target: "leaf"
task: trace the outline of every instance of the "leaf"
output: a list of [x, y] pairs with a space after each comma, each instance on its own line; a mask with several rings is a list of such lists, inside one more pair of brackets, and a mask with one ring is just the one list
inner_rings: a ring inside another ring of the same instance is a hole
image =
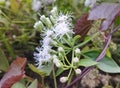
[[54, 66], [52, 62], [48, 62], [48, 63], [39, 68], [39, 70], [46, 72], [46, 76], [49, 76], [52, 70], [53, 70], [53, 66]]
[[99, 63], [95, 61], [94, 61], [91, 59], [81, 59], [78, 64], [80, 66], [85, 66], [86, 67], [96, 65]]
[[109, 27], [110, 26], [111, 26], [117, 16], [120, 15], [120, 4], [114, 3], [103, 3], [93, 8], [90, 12], [88, 18], [88, 20], [96, 20], [101, 19], [102, 20], [101, 24], [100, 29], [104, 31], [108, 29]]
[[42, 71], [41, 71], [34, 66], [35, 65], [29, 64], [28, 63], [29, 68], [34, 72], [40, 75], [40, 76], [44, 76], [43, 77], [47, 75], [46, 72]]
[[9, 66], [8, 60], [7, 59], [4, 53], [0, 47], [0, 70], [5, 71], [7, 71]]
[[75, 37], [74, 35], [73, 42], [79, 41], [78, 40], [80, 39], [80, 35], [76, 35]]
[[75, 24], [74, 31], [76, 35], [80, 35], [83, 40], [83, 37], [87, 34], [90, 29], [92, 25], [92, 22], [94, 21], [88, 20], [87, 21], [88, 15], [89, 14], [86, 14], [84, 15], [77, 20]]
[[56, 76], [58, 76], [65, 70], [62, 68], [58, 68], [58, 70], [56, 72]]
[[6, 74], [5, 72], [5, 74], [1, 80], [0, 83], [0, 88], [11, 88], [11, 86], [15, 83], [19, 81], [23, 78], [25, 72], [24, 71], [25, 66], [26, 62], [27, 59], [25, 58], [17, 58], [17, 59], [13, 61], [8, 70]]
[[28, 87], [29, 88], [38, 88], [38, 82], [36, 78]]
[[[120, 68], [113, 59], [107, 56], [106, 56], [97, 64], [96, 65], [99, 69], [105, 72], [112, 73], [120, 73]], [[95, 51], [91, 51], [89, 52], [85, 52], [84, 55], [86, 58], [91, 59], [95, 61], [95, 60], [100, 53], [101, 52]]]
[[120, 16], [119, 16], [115, 19], [114, 26], [117, 27], [120, 23]]
[[13, 84], [11, 88], [26, 88], [25, 85], [19, 82], [18, 82], [14, 84]]

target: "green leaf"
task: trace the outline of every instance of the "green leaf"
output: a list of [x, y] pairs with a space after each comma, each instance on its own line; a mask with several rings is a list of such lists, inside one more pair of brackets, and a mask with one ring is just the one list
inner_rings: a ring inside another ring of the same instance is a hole
[[99, 62], [94, 61], [91, 59], [81, 59], [78, 64], [80, 66], [85, 66], [86, 67], [95, 65]]
[[97, 65], [99, 69], [100, 69], [105, 72], [112, 73], [120, 73], [120, 68], [113, 59], [106, 56], [105, 58], [104, 56], [104, 59], [100, 61], [101, 62]]
[[0, 47], [0, 70], [4, 71], [8, 71], [7, 70], [9, 66], [8, 60], [7, 59], [4, 53]]
[[119, 16], [115, 19], [114, 24], [114, 26], [117, 27], [120, 23], [120, 16]]
[[[101, 61], [100, 60], [98, 64], [95, 65], [99, 68], [99, 69], [105, 72], [112, 73], [120, 73], [120, 68], [113, 59], [107, 56], [105, 56]], [[84, 55], [85, 57], [91, 59], [95, 61], [95, 60], [100, 53], [99, 51], [88, 51], [90, 52], [85, 52]]]
[[36, 73], [44, 77], [45, 76], [49, 76], [53, 68], [53, 63], [50, 62], [46, 64], [41, 66], [39, 69], [34, 66], [35, 65], [29, 64], [28, 63], [29, 68]]
[[79, 40], [81, 36], [80, 35], [76, 35], [73, 39], [74, 43], [75, 42]]
[[26, 88], [25, 85], [19, 82], [18, 82], [14, 84], [13, 84], [11, 88]]
[[38, 86], [38, 82], [36, 78], [28, 87], [29, 88], [37, 88]]
[[39, 75], [44, 77], [46, 74], [46, 72], [42, 71], [41, 71], [34, 66], [35, 65], [29, 64], [28, 63], [29, 68], [34, 72], [38, 74], [39, 74]]
[[58, 68], [58, 70], [56, 72], [56, 76], [58, 76], [65, 70], [62, 68]]
[[46, 72], [46, 76], [49, 76], [52, 70], [53, 70], [53, 66], [54, 66], [52, 62], [48, 62], [48, 63], [44, 65], [40, 68], [38, 68], [42, 71]]

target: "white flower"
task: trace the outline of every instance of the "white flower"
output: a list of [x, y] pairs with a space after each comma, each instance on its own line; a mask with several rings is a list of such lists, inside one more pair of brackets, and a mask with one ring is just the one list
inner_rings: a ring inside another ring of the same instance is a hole
[[[48, 46], [50, 47], [50, 45], [49, 45], [52, 40], [50, 37], [46, 36], [47, 37], [44, 37], [42, 42], [43, 44], [43, 46]], [[45, 47], [45, 48], [46, 48], [47, 47]]]
[[37, 52], [34, 52], [34, 57], [38, 63], [37, 62], [38, 65], [38, 69], [42, 64], [44, 62], [49, 62], [51, 57], [51, 55], [50, 55], [48, 50], [43, 47], [41, 48], [36, 48]]
[[54, 32], [51, 30], [47, 30], [45, 33], [45, 35], [49, 37], [53, 35]]
[[32, 4], [32, 8], [34, 11], [38, 11], [41, 7], [41, 2], [37, 0], [33, 0]]
[[65, 83], [68, 79], [68, 77], [61, 77], [60, 80], [61, 83]]
[[72, 29], [71, 31], [69, 25], [67, 23], [63, 22], [61, 23], [57, 23], [54, 29], [53, 29], [55, 33], [55, 37], [61, 36], [60, 37], [60, 38], [66, 34], [69, 33], [73, 33]]
[[74, 57], [73, 60], [74, 64], [75, 63], [79, 62], [79, 58], [78, 57]]
[[77, 74], [81, 74], [81, 69], [76, 69], [75, 72]]
[[85, 0], [85, 4], [84, 2], [85, 6], [87, 6], [91, 7], [91, 8], [95, 5], [96, 1], [100, 1], [98, 0]]
[[80, 49], [78, 48], [76, 48], [75, 51], [76, 54], [80, 54]]
[[61, 38], [66, 34], [68, 33], [69, 35], [69, 33], [72, 34], [73, 34], [73, 30], [71, 30], [72, 28], [71, 19], [71, 15], [67, 15], [69, 14], [65, 15], [61, 13], [56, 19], [56, 20], [53, 30], [55, 34], [54, 35], [55, 39], [57, 37]]

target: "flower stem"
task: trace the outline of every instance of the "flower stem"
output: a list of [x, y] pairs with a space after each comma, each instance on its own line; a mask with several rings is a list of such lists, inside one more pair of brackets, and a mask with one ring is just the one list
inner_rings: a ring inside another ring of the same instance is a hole
[[42, 88], [46, 88], [44, 86], [44, 77], [42, 75], [41, 79], [42, 77]]
[[57, 85], [55, 73], [55, 69], [53, 67], [53, 74], [54, 84], [54, 88], [57, 88]]

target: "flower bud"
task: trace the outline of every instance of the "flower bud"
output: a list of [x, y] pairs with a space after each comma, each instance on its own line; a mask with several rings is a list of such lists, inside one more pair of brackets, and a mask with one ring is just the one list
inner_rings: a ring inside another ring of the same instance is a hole
[[42, 15], [40, 18], [41, 21], [49, 28], [51, 28], [52, 24], [49, 18], [47, 17], [44, 16], [46, 15]]
[[54, 7], [51, 11], [51, 15], [55, 18], [58, 16], [57, 7]]
[[81, 69], [76, 69], [75, 72], [77, 75], [80, 74], [81, 74]]
[[78, 63], [79, 62], [79, 58], [78, 57], [74, 57], [73, 60], [74, 63]]
[[56, 19], [52, 16], [50, 16], [50, 19], [53, 24], [57, 23], [56, 22]]
[[61, 77], [60, 80], [61, 83], [63, 83], [67, 82], [68, 78], [69, 77]]
[[59, 60], [56, 55], [53, 55], [53, 63], [54, 63], [56, 67], [61, 67], [61, 64]]
[[80, 54], [80, 49], [78, 48], [75, 49], [75, 54]]
[[64, 52], [64, 51], [63, 47], [58, 47], [58, 51], [60, 52]]
[[60, 66], [61, 68], [61, 64], [58, 62], [54, 64], [56, 65], [55, 66], [59, 68]]
[[40, 21], [39, 21], [34, 24], [34, 28], [41, 31], [44, 29], [44, 26], [42, 22]]
[[57, 46], [57, 42], [53, 40], [54, 41], [50, 41], [50, 45], [55, 46]]

